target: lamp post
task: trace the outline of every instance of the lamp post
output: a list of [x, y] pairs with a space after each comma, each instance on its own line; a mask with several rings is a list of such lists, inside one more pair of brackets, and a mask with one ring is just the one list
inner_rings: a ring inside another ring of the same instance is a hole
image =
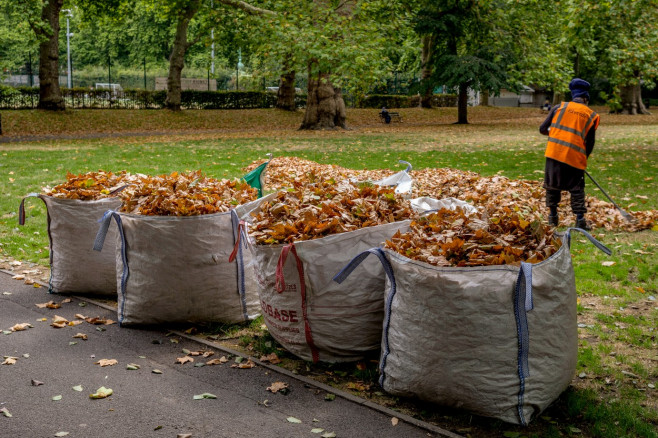
[[[215, 69], [215, 65], [214, 61], [215, 55], [215, 51], [214, 32], [214, 28], [212, 28], [211, 31], [211, 72], [214, 77]], [[214, 0], [211, 0], [211, 9], [214, 9]]]
[[241, 49], [238, 49], [238, 62], [236, 66], [236, 91], [240, 90], [239, 89], [239, 73], [240, 69], [244, 67], [244, 66], [241, 61]]
[[69, 18], [72, 17], [72, 9], [64, 9], [61, 11], [66, 12], [67, 27], [66, 31], [67, 47], [67, 87], [70, 89], [72, 86], [72, 76], [71, 65], [70, 44], [70, 37], [74, 35], [70, 31], [69, 22]]

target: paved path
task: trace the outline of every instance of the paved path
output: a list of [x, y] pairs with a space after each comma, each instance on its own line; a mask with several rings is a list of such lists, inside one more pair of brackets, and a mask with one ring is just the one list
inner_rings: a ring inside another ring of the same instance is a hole
[[[249, 369], [231, 368], [232, 360], [222, 365], [195, 367], [193, 363], [176, 364], [176, 358], [184, 356], [182, 349], [193, 351], [208, 349], [215, 351], [214, 359], [228, 353], [179, 335], [167, 336], [165, 330], [122, 328], [117, 325], [96, 326], [85, 322], [76, 326], [57, 329], [50, 325], [55, 314], [74, 321], [77, 313], [90, 317], [116, 318], [116, 313], [77, 296], [57, 309], [37, 308], [35, 304], [50, 301], [61, 302], [66, 296], [47, 294], [47, 289], [29, 286], [0, 271], [0, 329], [5, 331], [16, 324], [30, 323], [34, 328], [0, 335], [0, 356], [18, 357], [14, 365], [0, 365], [0, 409], [5, 408], [11, 417], [0, 416], [0, 437], [53, 437], [59, 432], [68, 432], [67, 437], [176, 437], [188, 434], [192, 437], [318, 437], [323, 434], [310, 433], [313, 428], [321, 428], [339, 437], [400, 437], [457, 436], [433, 426], [398, 415], [401, 420], [396, 426], [392, 426], [392, 412], [373, 409], [365, 401], [349, 395], [336, 397], [334, 401], [324, 401], [327, 388], [262, 365]], [[290, 393], [286, 395], [269, 393], [266, 388], [277, 380], [290, 384]], [[115, 393], [106, 399], [92, 400], [88, 396], [102, 386], [112, 389]], [[94, 364], [101, 359], [117, 359], [118, 365], [104, 367]], [[212, 393], [217, 399], [194, 400], [193, 395]], [[140, 370], [126, 370], [128, 363], [139, 364]], [[88, 334], [88, 340], [72, 338], [77, 333]], [[301, 424], [288, 422], [288, 416], [301, 420]], [[72, 389], [77, 384], [85, 388], [81, 393]], [[42, 381], [44, 385], [32, 386], [32, 380]], [[61, 401], [52, 401], [53, 397], [61, 395]], [[151, 373], [155, 369], [161, 370], [162, 374]], [[172, 343], [169, 339], [179, 339], [179, 343]]]

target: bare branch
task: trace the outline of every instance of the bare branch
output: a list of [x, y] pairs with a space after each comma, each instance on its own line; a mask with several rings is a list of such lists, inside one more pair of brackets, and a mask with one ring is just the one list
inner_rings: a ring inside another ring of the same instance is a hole
[[217, 0], [222, 4], [240, 9], [250, 14], [255, 15], [261, 15], [277, 16], [276, 12], [266, 9], [256, 7], [250, 4], [240, 0]]

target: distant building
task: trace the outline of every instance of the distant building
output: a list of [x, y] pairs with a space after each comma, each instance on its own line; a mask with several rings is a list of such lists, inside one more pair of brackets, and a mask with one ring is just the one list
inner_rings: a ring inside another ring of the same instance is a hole
[[552, 93], [550, 93], [546, 90], [535, 87], [527, 86], [523, 85], [519, 92], [515, 92], [505, 89], [501, 89], [500, 94], [496, 96], [489, 96], [489, 105], [493, 106], [508, 107], [541, 107], [547, 98], [552, 99]]

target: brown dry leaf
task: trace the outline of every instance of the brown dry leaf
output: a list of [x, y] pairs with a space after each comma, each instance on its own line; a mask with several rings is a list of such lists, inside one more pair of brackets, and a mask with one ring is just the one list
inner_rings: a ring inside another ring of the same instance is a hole
[[386, 241], [384, 246], [409, 258], [438, 266], [457, 266], [518, 265], [522, 262], [535, 263], [545, 260], [559, 249], [561, 242], [553, 235], [555, 231], [529, 212], [525, 215], [533, 218], [532, 222], [523, 219], [520, 213], [506, 207], [488, 210], [485, 214], [468, 215], [461, 209], [442, 209], [413, 221], [408, 232], [404, 233], [397, 232], [392, 238]]
[[116, 189], [131, 183], [136, 177], [129, 174], [124, 171], [117, 174], [100, 170], [97, 172], [91, 172], [75, 175], [67, 172], [66, 181], [52, 188], [44, 187], [43, 192], [47, 195], [59, 198], [63, 198], [83, 200], [95, 200], [117, 195], [111, 192]]
[[88, 318], [81, 314], [75, 314], [74, 317], [82, 320], [86, 320]]
[[27, 329], [28, 328], [32, 328], [33, 326], [29, 323], [18, 323], [20, 324], [16, 324], [10, 328], [10, 331], [15, 332], [19, 331], [23, 331]]
[[88, 341], [88, 336], [86, 334], [82, 333], [78, 333], [72, 337], [74, 338], [78, 338], [86, 341], [87, 339]]
[[52, 324], [51, 322], [51, 326], [55, 328], [63, 328], [67, 326], [67, 324], [66, 322], [62, 322], [58, 323], [53, 322]]
[[392, 417], [391, 420], [391, 422], [393, 426], [397, 426], [399, 422], [399, 419], [396, 417]]
[[24, 280], [24, 284], [29, 285], [31, 285], [35, 284], [34, 280], [29, 278], [27, 278]]
[[366, 391], [370, 389], [370, 385], [365, 384], [362, 382], [350, 382], [345, 386], [349, 389], [355, 390], [358, 391]]
[[108, 366], [112, 366], [118, 364], [118, 361], [114, 359], [102, 359], [97, 362], [94, 363], [103, 367]]
[[205, 351], [202, 353], [202, 357], [207, 358], [214, 355], [214, 351]]
[[23, 280], [25, 279], [25, 275], [17, 274], [19, 275], [16, 275], [12, 276], [12, 279], [19, 280]]
[[121, 211], [135, 214], [165, 216], [188, 216], [226, 212], [238, 205], [257, 199], [258, 191], [242, 180], [218, 180], [204, 176], [200, 171], [186, 173], [174, 172], [168, 175], [151, 176], [139, 175], [128, 188], [118, 193], [123, 202]]
[[62, 304], [68, 303], [70, 303], [73, 301], [69, 298], [67, 298], [61, 301]]
[[175, 363], [182, 364], [184, 364], [188, 362], [194, 362], [194, 360], [192, 357], [188, 356], [184, 356], [184, 357], [177, 358]]
[[409, 201], [389, 187], [382, 187], [365, 183], [356, 183], [345, 180], [311, 178], [313, 183], [294, 182], [292, 189], [279, 191], [274, 199], [261, 203], [259, 212], [253, 216], [253, 224], [249, 228], [249, 232], [258, 244], [264, 245], [279, 244], [321, 238], [330, 235], [342, 233], [416, 217]]
[[257, 365], [250, 359], [245, 362], [242, 362], [238, 364], [232, 364], [230, 368], [247, 369], [253, 368]]
[[265, 362], [269, 362], [272, 364], [277, 364], [281, 362], [281, 361], [276, 354], [275, 352], [268, 354], [270, 355], [262, 356], [260, 359], [260, 361]]
[[206, 362], [206, 365], [217, 365], [222, 364], [228, 362], [228, 359], [224, 356], [220, 357], [222, 358], [216, 358]]
[[54, 302], [55, 301], [50, 301], [46, 303], [41, 303], [35, 304], [36, 307], [41, 308], [58, 308], [62, 306], [57, 305], [57, 307], [50, 307], [56, 305]]
[[83, 323], [83, 321], [79, 321], [78, 320], [74, 321], [69, 321], [67, 325], [70, 326], [75, 326]]
[[271, 386], [267, 387], [266, 390], [272, 392], [272, 393], [276, 393], [281, 390], [287, 389], [289, 386], [287, 383], [278, 381], [273, 383], [272, 382]]
[[116, 322], [112, 320], [107, 318], [95, 317], [87, 317], [89, 318], [85, 318], [85, 321], [91, 324], [96, 325], [108, 325], [113, 324]]
[[3, 363], [2, 361], [2, 365], [11, 365], [15, 364], [18, 359], [17, 357], [5, 356], [4, 359], [5, 359]]
[[[542, 219], [546, 223], [545, 191], [540, 180], [514, 180], [499, 175], [484, 177], [474, 172], [447, 168], [428, 168], [409, 172], [414, 184], [412, 197], [427, 196], [437, 199], [452, 197], [471, 202], [476, 206], [486, 209], [514, 208], [539, 212]], [[294, 157], [278, 157], [270, 162], [266, 176], [268, 189], [279, 190], [299, 184], [315, 183], [319, 179], [347, 180], [351, 178], [359, 180], [378, 180], [393, 174], [392, 170], [352, 170], [333, 165], [325, 165]], [[594, 228], [603, 228], [610, 230], [638, 231], [652, 228], [658, 224], [658, 210], [638, 211], [629, 212], [637, 219], [632, 223], [626, 220], [612, 203], [606, 202], [592, 196], [587, 196], [588, 213], [587, 217]], [[570, 209], [568, 199], [559, 206], [559, 213], [563, 224], [575, 223], [575, 218]], [[245, 171], [253, 170], [264, 161], [259, 160], [246, 167]], [[629, 210], [633, 205], [628, 204], [624, 209]], [[532, 224], [532, 219], [524, 218]], [[519, 226], [525, 225], [525, 222], [520, 222]]]

